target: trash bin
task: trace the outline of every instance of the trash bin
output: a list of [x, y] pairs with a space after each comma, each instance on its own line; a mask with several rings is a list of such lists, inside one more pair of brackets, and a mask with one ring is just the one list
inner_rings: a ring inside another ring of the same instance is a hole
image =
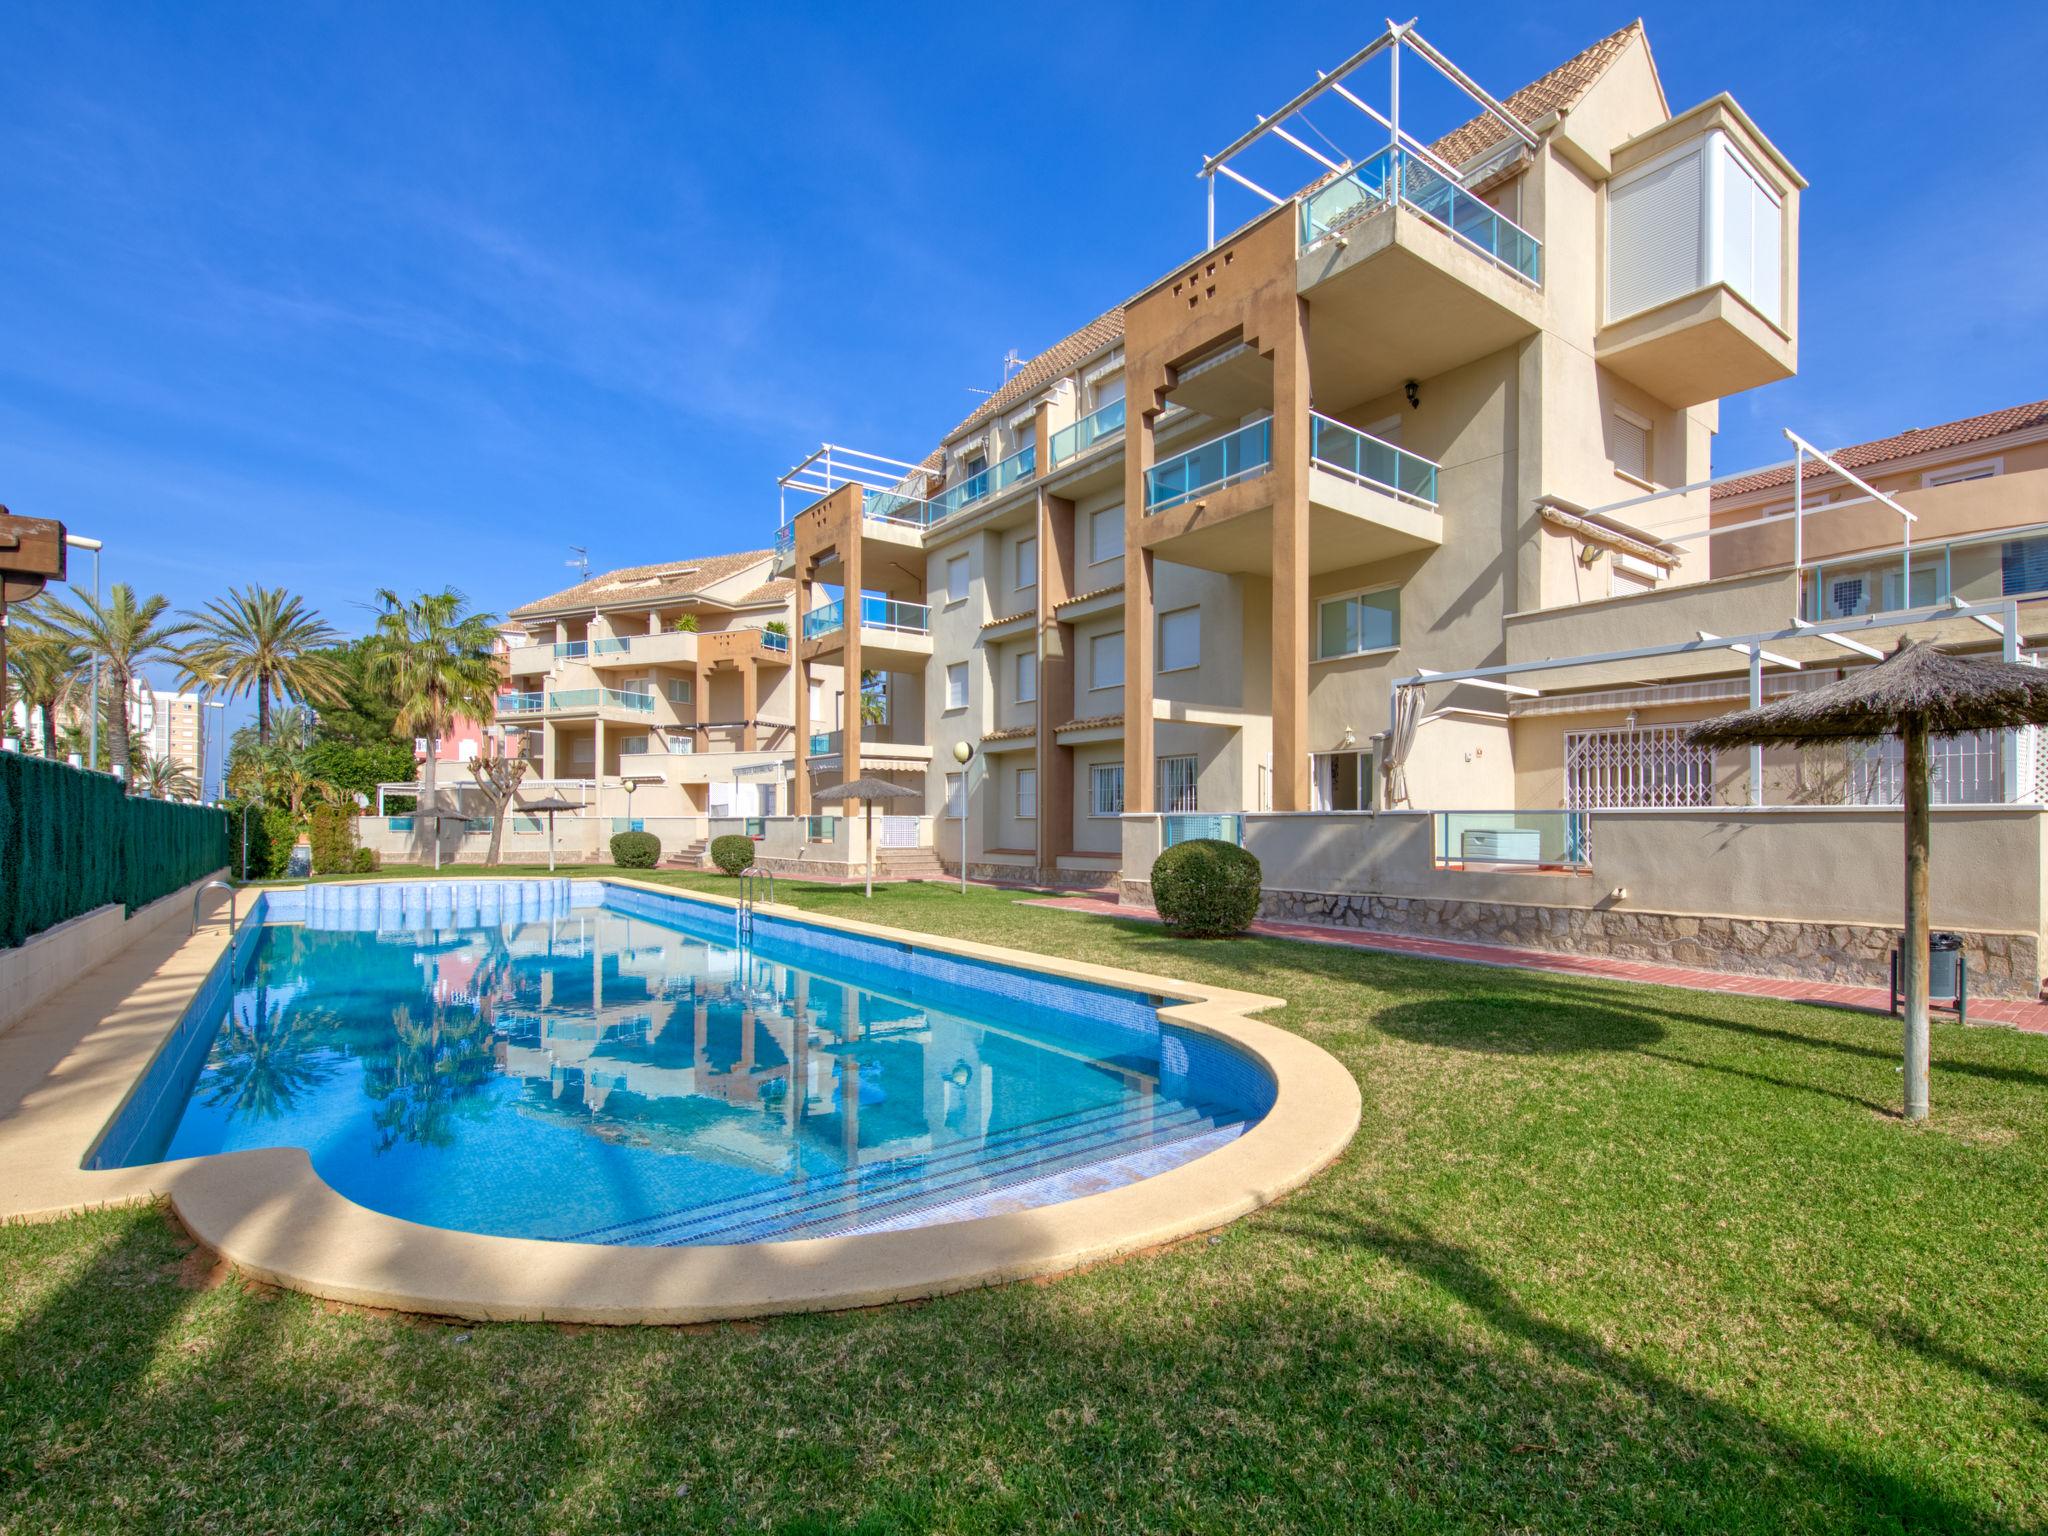
[[[1930, 1002], [1939, 1000], [1953, 1005], [1960, 1021], [1967, 1020], [1967, 968], [1961, 935], [1950, 932], [1932, 932], [1929, 937], [1928, 994]], [[1894, 947], [1891, 958], [1891, 1000], [1893, 1013], [1899, 1012], [1903, 1001], [1903, 959], [1901, 947]]]

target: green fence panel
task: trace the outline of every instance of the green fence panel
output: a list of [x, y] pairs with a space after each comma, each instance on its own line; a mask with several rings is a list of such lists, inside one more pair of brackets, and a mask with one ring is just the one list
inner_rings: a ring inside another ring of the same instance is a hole
[[44, 758], [0, 752], [0, 947], [16, 947], [30, 936], [99, 907], [118, 902], [130, 912], [228, 864], [228, 820], [223, 810], [131, 797], [115, 779]]

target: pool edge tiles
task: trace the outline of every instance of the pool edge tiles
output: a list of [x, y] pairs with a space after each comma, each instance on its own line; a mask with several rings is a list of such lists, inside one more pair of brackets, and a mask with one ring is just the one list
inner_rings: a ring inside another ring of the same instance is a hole
[[[1349, 1074], [1316, 1046], [1249, 1017], [1278, 999], [778, 908], [763, 912], [816, 933], [867, 937], [933, 955], [1160, 999], [1162, 1020], [1229, 1042], [1248, 1054], [1274, 1082], [1272, 1106], [1254, 1126], [1196, 1160], [1123, 1186], [1028, 1210], [1005, 1210], [935, 1226], [705, 1248], [615, 1248], [478, 1235], [419, 1225], [355, 1205], [321, 1183], [305, 1153], [287, 1148], [239, 1152], [146, 1169], [196, 1236], [252, 1275], [337, 1300], [478, 1318], [555, 1318], [600, 1323], [681, 1322], [868, 1304], [1049, 1273], [1213, 1228], [1287, 1193], [1340, 1153], [1358, 1123], [1358, 1091]], [[608, 878], [592, 885], [653, 893], [694, 906], [732, 909], [718, 896]]]

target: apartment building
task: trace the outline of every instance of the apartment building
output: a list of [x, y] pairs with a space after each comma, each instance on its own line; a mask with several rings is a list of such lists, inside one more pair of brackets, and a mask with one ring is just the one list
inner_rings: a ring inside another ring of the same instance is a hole
[[[1631, 24], [1497, 103], [1407, 28], [1396, 28], [1303, 94], [1358, 87], [1368, 66], [1416, 57], [1460, 82], [1478, 115], [1428, 144], [1369, 120], [1374, 153], [1329, 168], [1187, 264], [1032, 359], [907, 475], [875, 475], [827, 452], [807, 464], [823, 499], [786, 523], [778, 551], [806, 616], [799, 671], [815, 658], [900, 668], [923, 681], [933, 807], [957, 802], [956, 742], [985, 764], [968, 830], [970, 863], [1034, 879], [1112, 877], [1122, 868], [1121, 818], [1151, 811], [1364, 810], [1376, 804], [1374, 755], [1401, 674], [1500, 656], [1507, 617], [1580, 590], [1544, 500], [1593, 506], [1639, 487], [1703, 481], [1720, 397], [1791, 373], [1796, 361], [1798, 174], [1729, 97], [1670, 112], [1641, 26]], [[1436, 780], [1467, 780], [1481, 803], [1506, 803], [1512, 775], [1498, 720], [1433, 730]], [[1704, 566], [1657, 558], [1619, 562], [1620, 579], [1653, 588], [1704, 576]], [[1659, 510], [1661, 523], [1706, 522], [1702, 492]], [[1739, 204], [1744, 225], [1701, 247], [1706, 221]], [[853, 627], [830, 604], [851, 589], [874, 611]], [[1208, 161], [1212, 187], [1259, 133]], [[800, 730], [799, 806], [811, 771]], [[1298, 103], [1263, 120], [1281, 131]]]
[[[512, 610], [505, 658], [506, 688], [497, 701], [496, 727], [539, 765], [539, 781], [561, 787], [598, 816], [648, 819], [775, 815], [789, 806], [797, 714], [791, 657], [792, 582], [772, 576], [770, 551], [761, 550], [624, 568], [599, 574]], [[811, 680], [819, 711], [837, 703], [839, 677], [822, 671]]]
[[[2035, 633], [2038, 406], [1832, 453], [1787, 430], [1788, 464], [1716, 479], [1710, 463], [1720, 401], [1797, 370], [1801, 174], [1729, 94], [1673, 110], [1640, 23], [1630, 24], [1500, 100], [1404, 24], [1331, 67], [1202, 164], [1211, 215], [1206, 249], [1034, 357], [921, 459], [823, 447], [785, 476], [775, 572], [795, 582], [798, 679], [816, 666], [888, 678], [893, 724], [923, 755], [880, 762], [851, 705], [822, 721], [799, 685], [792, 811], [843, 775], [892, 770], [921, 785], [940, 853], [984, 878], [1111, 887], [1139, 900], [1159, 849], [1189, 835], [1236, 838], [1260, 857], [1272, 915], [1767, 972], [1881, 982], [1897, 916], [1896, 752], [1705, 754], [1685, 744], [1691, 722], [1838, 677], [1906, 636], [2023, 657]], [[2028, 732], [1946, 747], [1935, 920], [1963, 934], [1979, 991], [2033, 994], [2048, 930], [2040, 758]], [[1471, 115], [1427, 139], [1412, 129], [1417, 78], [1454, 84]], [[1298, 149], [1307, 184], [1283, 182], [1248, 156]], [[1218, 219], [1219, 192], [1265, 203], [1235, 229]], [[1324, 134], [1336, 110], [1358, 133], [1342, 151]]]

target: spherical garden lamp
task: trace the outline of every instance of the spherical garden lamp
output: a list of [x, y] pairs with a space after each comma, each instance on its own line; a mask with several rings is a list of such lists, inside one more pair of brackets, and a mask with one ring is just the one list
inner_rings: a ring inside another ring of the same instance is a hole
[[972, 743], [963, 740], [955, 743], [952, 752], [954, 758], [962, 767], [962, 788], [959, 813], [961, 846], [959, 852], [961, 867], [960, 887], [962, 896], [966, 895], [968, 857], [967, 834], [969, 793], [971, 778], [971, 763], [975, 755], [975, 748]]

